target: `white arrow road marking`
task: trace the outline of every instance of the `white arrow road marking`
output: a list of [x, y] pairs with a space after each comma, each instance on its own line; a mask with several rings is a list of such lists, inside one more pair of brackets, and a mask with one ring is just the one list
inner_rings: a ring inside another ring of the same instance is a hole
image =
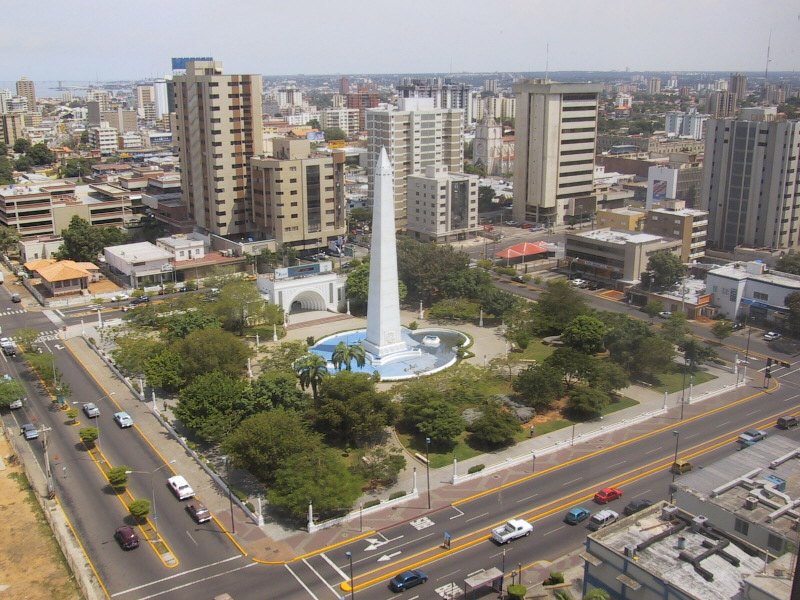
[[402, 551], [397, 551], [395, 552], [390, 554], [386, 554], [377, 559], [379, 562], [384, 561], [388, 561], [392, 558], [402, 553]]
[[395, 538], [380, 540], [376, 538], [366, 538], [371, 544], [365, 548], [365, 551], [371, 551], [376, 549], [390, 542], [395, 541], [401, 539], [405, 536], [401, 535]]

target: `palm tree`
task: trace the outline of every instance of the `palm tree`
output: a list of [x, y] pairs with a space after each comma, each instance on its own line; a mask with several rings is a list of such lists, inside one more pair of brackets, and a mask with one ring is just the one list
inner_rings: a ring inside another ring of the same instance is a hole
[[349, 345], [349, 357], [347, 363], [347, 370], [351, 370], [350, 364], [351, 360], [355, 360], [358, 367], [363, 367], [366, 362], [366, 353], [364, 347], [360, 344]]
[[324, 377], [328, 375], [327, 362], [320, 356], [313, 353], [309, 353], [298, 361], [298, 375], [302, 389], [311, 387], [314, 400], [317, 400], [318, 394], [318, 386]]
[[352, 371], [352, 361], [356, 362], [357, 366], [363, 367], [366, 361], [366, 352], [361, 344], [348, 345], [344, 342], [339, 342], [334, 350], [332, 357], [332, 362], [339, 371], [343, 365], [347, 371]]

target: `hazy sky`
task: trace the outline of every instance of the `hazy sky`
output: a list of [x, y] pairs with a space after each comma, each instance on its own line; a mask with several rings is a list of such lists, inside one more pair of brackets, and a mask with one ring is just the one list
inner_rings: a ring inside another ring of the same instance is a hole
[[103, 80], [144, 78], [168, 73], [172, 56], [212, 56], [223, 61], [226, 72], [255, 72], [269, 75], [296, 74], [476, 71], [509, 71], [544, 70], [547, 44], [550, 70], [765, 70], [767, 41], [772, 30], [770, 71], [800, 69], [800, 4], [795, 0], [649, 0], [610, 2], [587, 0], [306, 0], [276, 2], [272, 0], [3, 0], [3, 34], [0, 38], [0, 80], [14, 80], [23, 75], [35, 80]]

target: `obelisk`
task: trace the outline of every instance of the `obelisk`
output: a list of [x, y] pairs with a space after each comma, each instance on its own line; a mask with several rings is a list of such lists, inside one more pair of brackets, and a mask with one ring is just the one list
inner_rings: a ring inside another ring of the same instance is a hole
[[364, 349], [372, 355], [372, 363], [379, 364], [389, 356], [407, 350], [401, 335], [398, 277], [397, 265], [395, 212], [393, 182], [393, 170], [385, 149], [382, 147], [374, 172], [374, 187], [372, 233], [370, 252], [370, 264], [366, 337], [363, 342]]

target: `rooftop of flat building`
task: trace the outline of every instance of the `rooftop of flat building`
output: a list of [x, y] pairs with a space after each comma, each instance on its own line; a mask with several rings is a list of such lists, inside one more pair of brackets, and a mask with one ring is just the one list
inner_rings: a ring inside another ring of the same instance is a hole
[[574, 236], [610, 243], [622, 245], [630, 243], [639, 244], [648, 243], [652, 243], [660, 241], [667, 241], [662, 237], [657, 235], [638, 232], [634, 232], [607, 228], [602, 228], [578, 233], [569, 233], [567, 237]]
[[598, 217], [602, 213], [610, 213], [615, 215], [628, 216], [633, 216], [644, 217], [646, 213], [644, 210], [626, 207], [621, 207], [623, 208], [605, 209], [598, 210]]
[[114, 256], [118, 256], [128, 262], [141, 261], [145, 261], [168, 260], [173, 258], [173, 254], [149, 242], [140, 242], [138, 243], [126, 244], [104, 248], [106, 253]]
[[759, 558], [754, 548], [716, 528], [705, 526], [693, 526], [694, 516], [663, 501], [642, 511], [589, 535], [589, 552], [593, 541], [617, 553], [635, 565], [618, 578], [627, 586], [635, 589], [643, 585], [636, 580], [636, 568], [641, 569], [691, 598], [701, 598], [705, 600], [726, 600], [739, 597], [743, 581], [764, 569], [764, 560]]
[[698, 217], [707, 216], [709, 212], [691, 208], [672, 209], [666, 208], [653, 208], [648, 212], [669, 215]]
[[800, 519], [800, 513], [795, 503], [800, 501], [800, 445], [797, 441], [776, 434], [696, 471], [683, 476], [677, 483], [677, 488], [697, 496], [748, 522], [758, 523], [779, 535], [795, 537], [794, 526]]
[[705, 281], [701, 279], [684, 279], [672, 288], [658, 294], [661, 298], [682, 302], [689, 304], [697, 304], [700, 298], [707, 294], [707, 287]]
[[[730, 279], [741, 280], [748, 279], [794, 289], [800, 290], [800, 276], [792, 274], [768, 270], [765, 265], [759, 261], [752, 261], [748, 263], [736, 262], [714, 268], [709, 271], [709, 275], [716, 275]], [[752, 265], [759, 265], [759, 269], [753, 270]]]

